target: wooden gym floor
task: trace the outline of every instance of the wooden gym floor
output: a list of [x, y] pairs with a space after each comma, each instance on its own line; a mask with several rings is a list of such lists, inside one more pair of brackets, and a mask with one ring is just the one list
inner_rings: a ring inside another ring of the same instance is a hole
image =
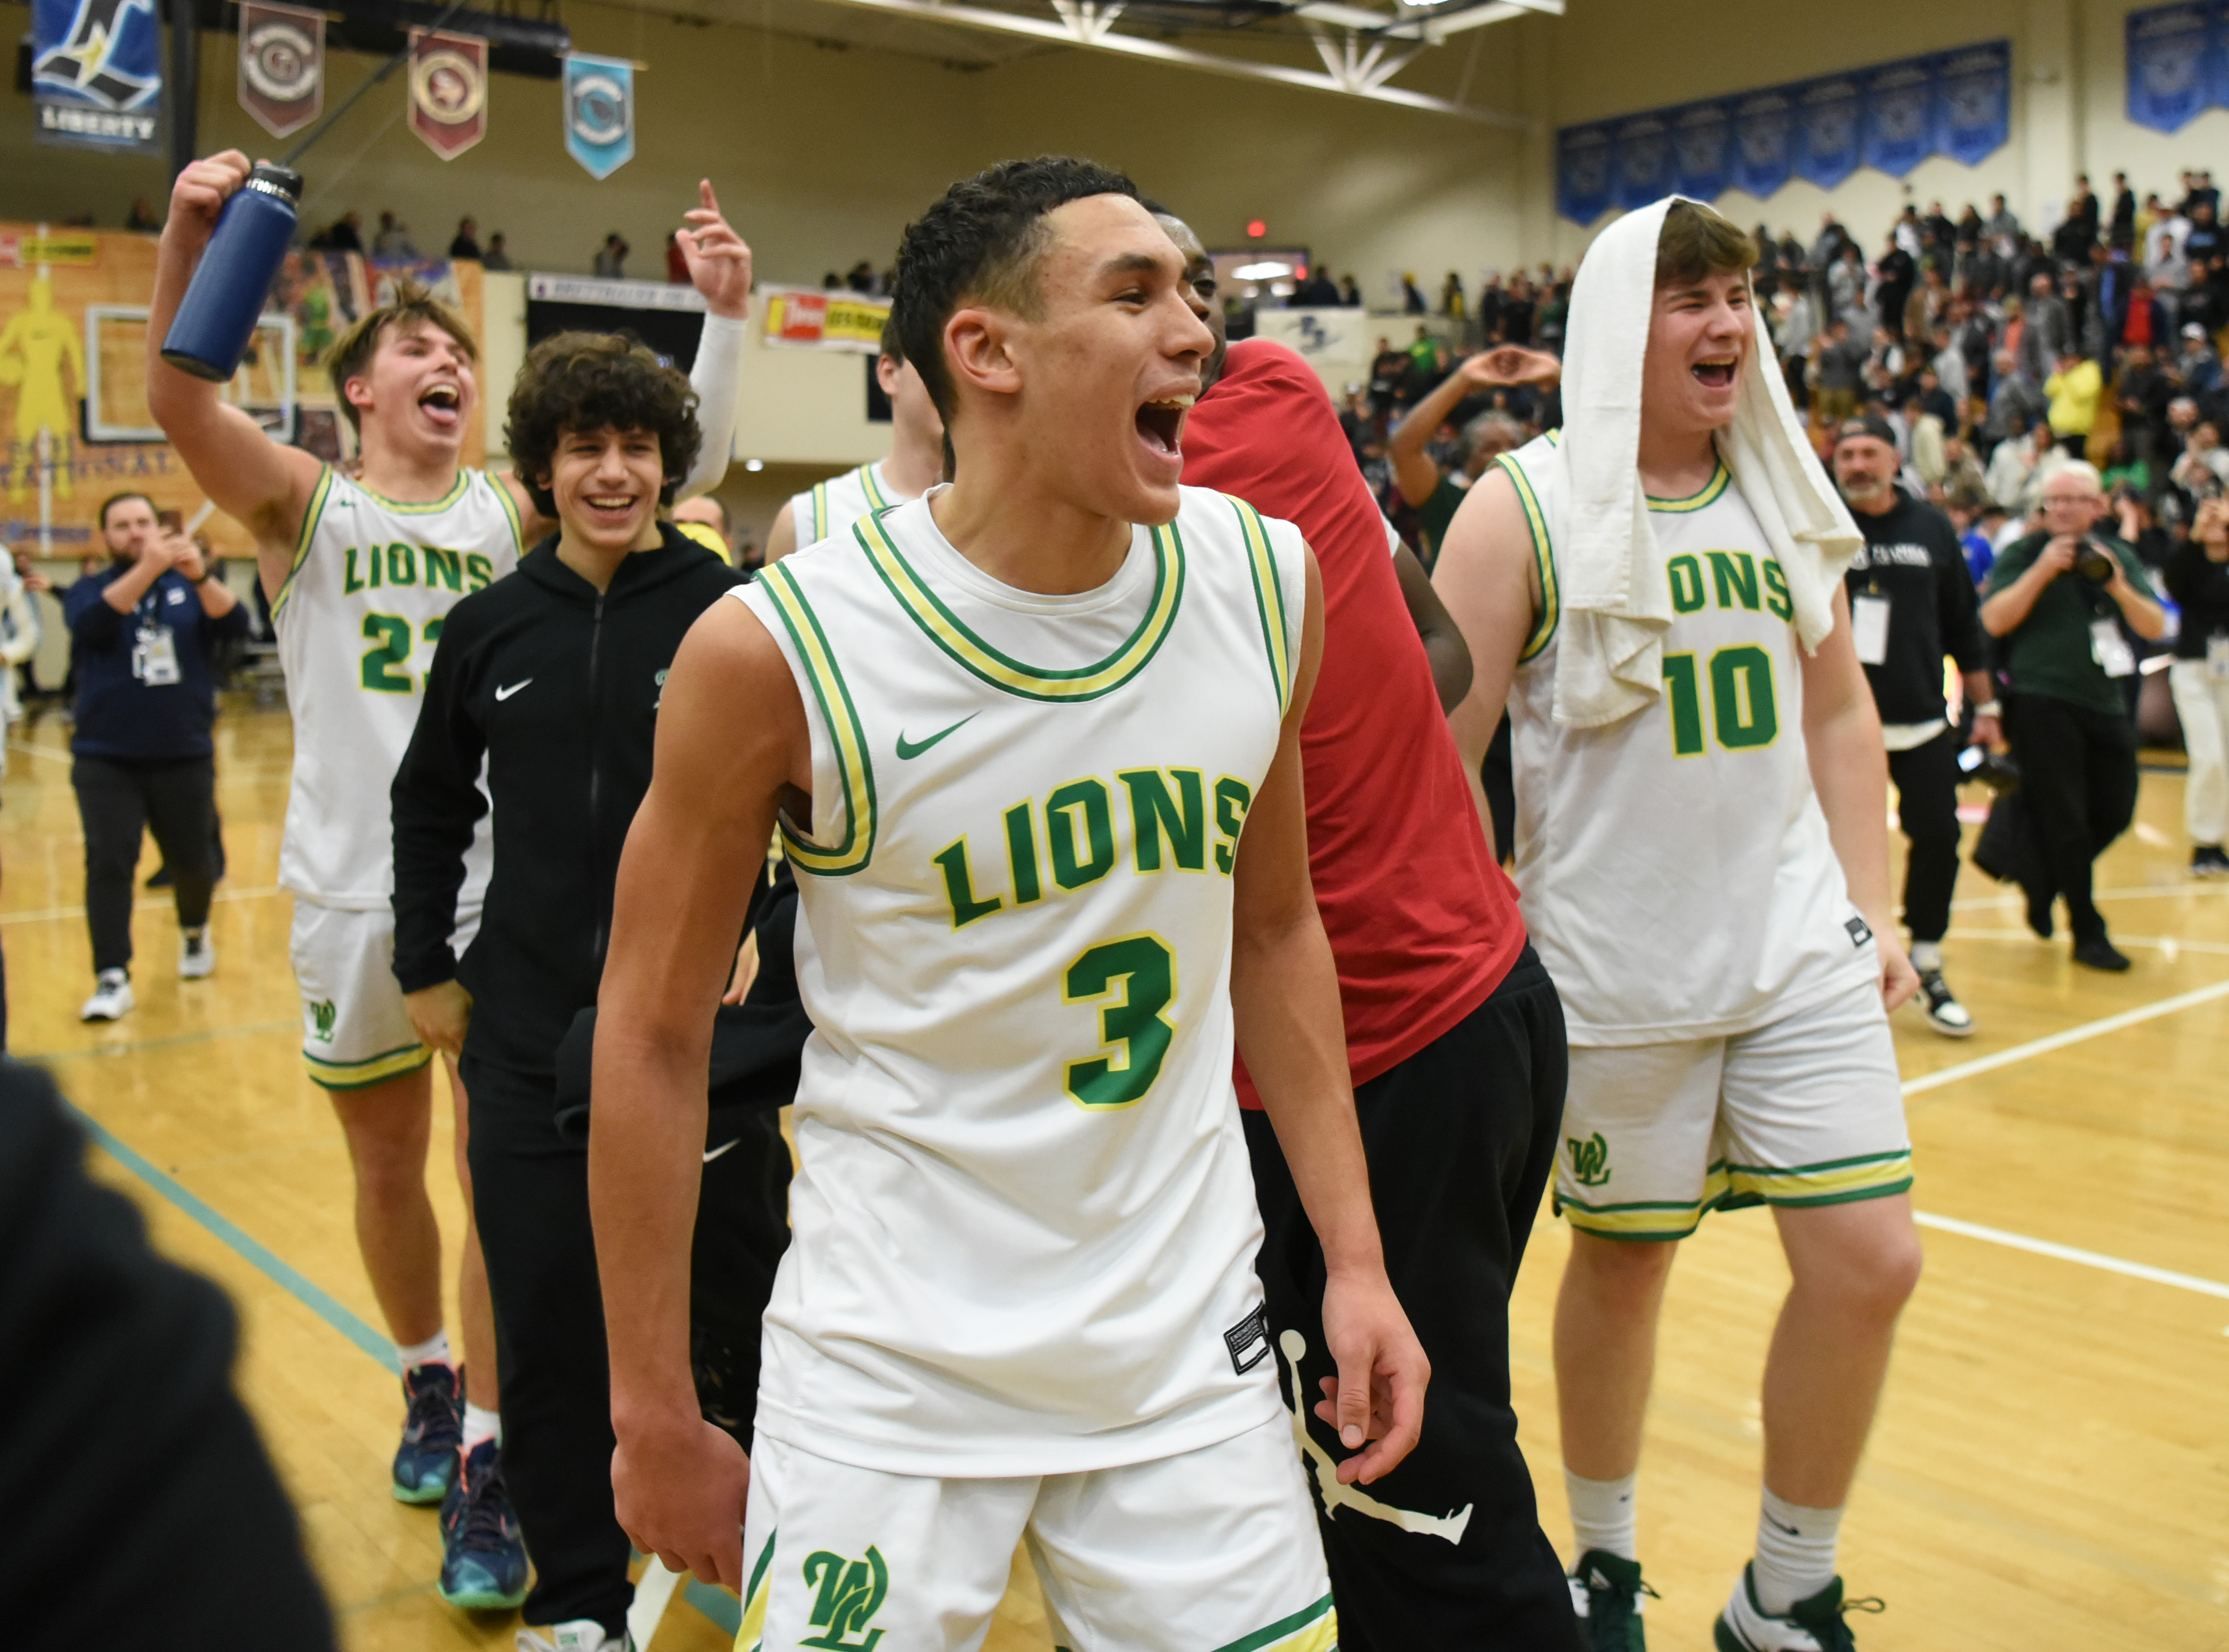
[[[1928, 1257], [1844, 1539], [1851, 1592], [1886, 1597], [1888, 1613], [1854, 1620], [1867, 1649], [2229, 1649], [2229, 884], [2187, 881], [2179, 775], [2147, 774], [2137, 825], [2099, 864], [2104, 911], [2136, 967], [2121, 979], [2086, 974], [2025, 932], [2019, 905], [1968, 868], [1947, 955], [1949, 974], [1982, 1029], [1964, 1043], [1940, 1038], [1909, 1009], [1898, 1016]], [[385, 1476], [400, 1418], [395, 1384], [351, 1236], [350, 1175], [337, 1126], [297, 1059], [300, 1024], [286, 956], [291, 901], [273, 885], [292, 736], [286, 716], [237, 704], [220, 722], [219, 794], [231, 865], [212, 920], [219, 968], [209, 981], [180, 983], [168, 901], [144, 897], [136, 919], [138, 1010], [114, 1026], [81, 1026], [74, 1012], [91, 984], [67, 723], [54, 714], [13, 731], [0, 820], [0, 931], [8, 957], [15, 1052], [48, 1065], [98, 1132], [94, 1171], [138, 1199], [162, 1249], [223, 1282], [244, 1321], [239, 1381], [292, 1493], [350, 1651], [509, 1645], [516, 1620], [452, 1613], [432, 1590], [440, 1552], [434, 1513], [392, 1502]], [[1760, 1362], [1785, 1274], [1764, 1213], [1711, 1217], [1675, 1271], [1667, 1309], [1640, 1506], [1654, 1652], [1702, 1652], [1754, 1532]], [[1550, 1310], [1567, 1239], [1544, 1212], [1513, 1310], [1515, 1397], [1549, 1533], [1567, 1550], [1549, 1353]], [[735, 1607], [698, 1590], [668, 1610], [658, 1652], [725, 1647]], [[997, 1652], [1046, 1648], [1035, 1590], [1023, 1565], [988, 1645]], [[459, 1218], [438, 1109], [432, 1186], [449, 1234]]]

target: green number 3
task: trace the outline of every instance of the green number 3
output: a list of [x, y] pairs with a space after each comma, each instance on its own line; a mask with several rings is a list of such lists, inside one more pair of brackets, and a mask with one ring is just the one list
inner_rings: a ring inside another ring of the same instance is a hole
[[1177, 991], [1176, 961], [1169, 947], [1156, 936], [1140, 934], [1095, 945], [1077, 957], [1063, 973], [1063, 1001], [1071, 1004], [1114, 996], [1099, 1012], [1101, 1041], [1109, 1054], [1065, 1064], [1065, 1090], [1082, 1107], [1095, 1110], [1124, 1109], [1143, 1099], [1156, 1082], [1176, 1028], [1164, 1013]]

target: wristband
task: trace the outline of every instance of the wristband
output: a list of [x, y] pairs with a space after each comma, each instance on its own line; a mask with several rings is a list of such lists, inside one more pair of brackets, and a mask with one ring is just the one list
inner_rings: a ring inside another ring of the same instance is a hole
[[2001, 718], [2002, 710], [2001, 701], [1993, 699], [1988, 702], [1976, 704], [1974, 708], [1975, 715], [1978, 717]]

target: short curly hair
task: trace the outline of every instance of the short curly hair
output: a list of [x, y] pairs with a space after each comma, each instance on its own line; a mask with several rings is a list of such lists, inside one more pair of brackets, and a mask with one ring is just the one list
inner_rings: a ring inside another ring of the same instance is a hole
[[552, 469], [559, 442], [567, 433], [641, 430], [658, 436], [665, 479], [659, 504], [670, 506], [676, 489], [695, 463], [703, 440], [697, 415], [697, 395], [686, 375], [664, 363], [643, 344], [622, 335], [568, 331], [544, 339], [530, 351], [509, 400], [505, 434], [516, 475], [543, 517], [556, 517], [555, 498], [541, 479]]

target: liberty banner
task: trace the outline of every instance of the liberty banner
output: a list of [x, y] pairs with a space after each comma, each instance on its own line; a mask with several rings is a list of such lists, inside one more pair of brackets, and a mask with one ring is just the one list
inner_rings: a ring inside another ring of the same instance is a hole
[[38, 141], [117, 152], [160, 153], [161, 35], [151, 0], [33, 0], [30, 75]]
[[450, 160], [477, 145], [486, 133], [488, 42], [484, 37], [414, 29], [411, 29], [408, 89], [410, 123], [413, 130], [440, 159]]
[[239, 24], [238, 101], [265, 130], [274, 136], [285, 137], [312, 121], [321, 111], [324, 75], [324, 14], [259, 0], [241, 0]]
[[567, 151], [594, 178], [603, 180], [633, 157], [635, 148], [633, 83], [635, 68], [632, 61], [570, 53], [564, 56], [562, 110]]

